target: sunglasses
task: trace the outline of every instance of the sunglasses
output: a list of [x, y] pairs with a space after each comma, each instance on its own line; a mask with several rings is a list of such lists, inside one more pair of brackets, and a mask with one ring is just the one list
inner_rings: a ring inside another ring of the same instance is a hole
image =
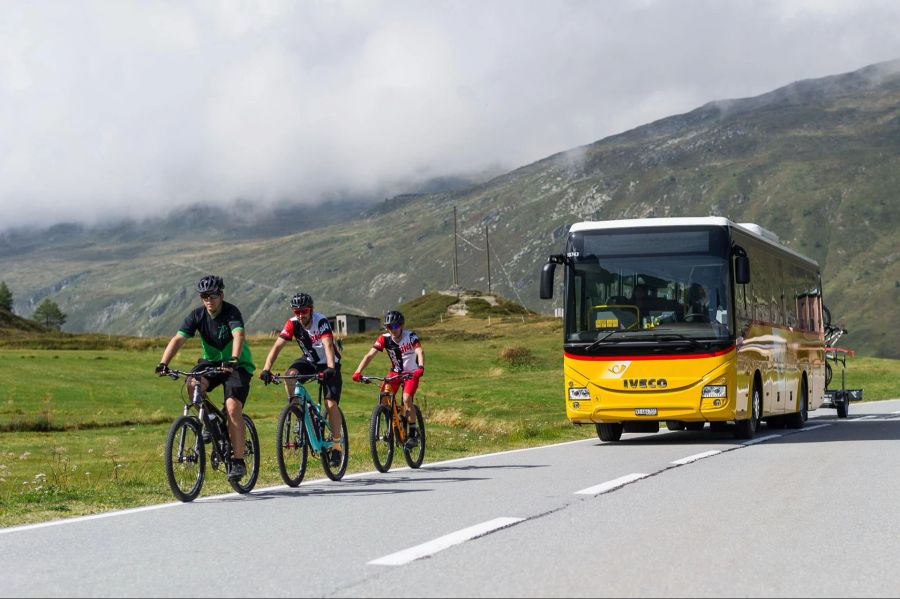
[[200, 296], [202, 300], [206, 300], [210, 299], [213, 300], [218, 299], [222, 296], [221, 295], [220, 293], [201, 293]]
[[394, 330], [399, 329], [403, 326], [400, 324], [395, 324], [397, 323], [394, 324], [386, 325], [386, 328], [390, 330]]
[[295, 314], [304, 315], [309, 314], [312, 310], [312, 308], [306, 307], [302, 308], [292, 308], [292, 310]]

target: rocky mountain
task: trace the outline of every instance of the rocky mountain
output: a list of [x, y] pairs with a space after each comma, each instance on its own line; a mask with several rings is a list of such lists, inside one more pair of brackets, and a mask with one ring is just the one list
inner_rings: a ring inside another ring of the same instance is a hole
[[186, 211], [161, 220], [102, 227], [58, 226], [45, 230], [0, 232], [0, 277], [13, 290], [16, 311], [28, 315], [43, 298], [50, 295], [69, 316], [65, 329], [148, 335], [173, 333], [195, 299], [191, 285], [205, 272], [216, 272], [226, 278], [226, 297], [241, 306], [251, 332], [271, 331], [288, 316], [284, 300], [298, 289], [312, 293], [320, 310], [378, 314], [427, 290], [446, 289], [454, 283], [454, 206], [458, 215], [458, 281], [462, 287], [488, 290], [486, 232], [489, 238], [491, 289], [537, 311], [550, 312], [554, 305], [537, 299], [538, 272], [548, 254], [560, 251], [569, 225], [575, 221], [639, 217], [715, 215], [757, 223], [777, 233], [783, 242], [818, 261], [822, 268], [826, 302], [835, 318], [851, 332], [841, 341], [865, 354], [900, 358], [900, 347], [892, 333], [900, 324], [900, 233], [900, 61], [891, 61], [841, 75], [797, 82], [757, 97], [716, 102], [555, 155], [478, 184], [394, 197], [376, 204], [338, 202], [314, 209], [289, 207], [274, 215], [246, 212], [235, 228], [216, 227]]

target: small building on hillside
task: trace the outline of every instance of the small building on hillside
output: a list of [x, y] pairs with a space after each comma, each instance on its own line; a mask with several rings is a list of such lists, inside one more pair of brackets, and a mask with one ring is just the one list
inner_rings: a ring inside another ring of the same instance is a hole
[[328, 318], [330, 324], [334, 333], [339, 337], [381, 330], [381, 319], [374, 317], [346, 313], [342, 313]]

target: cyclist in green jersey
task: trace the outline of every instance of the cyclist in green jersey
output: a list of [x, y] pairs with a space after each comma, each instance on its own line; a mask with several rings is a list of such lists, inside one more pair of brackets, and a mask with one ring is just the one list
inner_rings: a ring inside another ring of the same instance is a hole
[[[203, 305], [193, 310], [185, 319], [178, 331], [169, 342], [155, 371], [161, 377], [168, 373], [168, 365], [187, 340], [199, 332], [203, 353], [194, 370], [200, 370], [212, 366], [222, 366], [229, 372], [201, 378], [201, 388], [205, 393], [223, 384], [225, 402], [224, 406], [228, 419], [228, 429], [234, 452], [235, 462], [229, 474], [229, 479], [238, 480], [246, 474], [244, 459], [245, 439], [243, 417], [243, 408], [249, 393], [249, 385], [255, 368], [249, 348], [245, 341], [243, 317], [237, 307], [224, 301], [224, 283], [221, 277], [208, 274], [198, 282], [196, 288]], [[189, 391], [193, 393], [193, 382]]]

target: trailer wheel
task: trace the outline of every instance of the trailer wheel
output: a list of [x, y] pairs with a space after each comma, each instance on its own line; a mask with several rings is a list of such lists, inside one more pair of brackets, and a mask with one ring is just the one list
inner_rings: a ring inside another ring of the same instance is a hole
[[834, 401], [837, 412], [837, 416], [840, 418], [847, 418], [849, 414], [849, 396], [845, 393], [840, 393], [840, 401]]

